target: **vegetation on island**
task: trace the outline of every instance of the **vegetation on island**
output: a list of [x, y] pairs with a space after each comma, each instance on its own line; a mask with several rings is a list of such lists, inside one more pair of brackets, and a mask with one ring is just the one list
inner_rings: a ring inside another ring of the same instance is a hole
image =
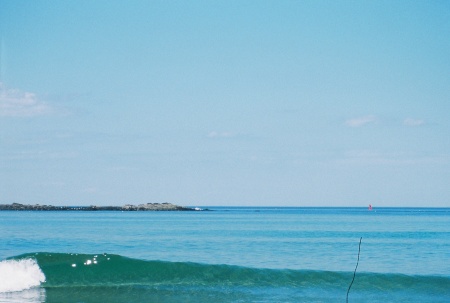
[[165, 202], [166, 203], [152, 203], [142, 204], [136, 205], [128, 204], [121, 206], [93, 206], [95, 205], [87, 206], [61, 206], [45, 205], [35, 204], [35, 205], [15, 203], [9, 204], [0, 204], [0, 210], [21, 211], [197, 211], [203, 209], [197, 208], [192, 208], [180, 206]]

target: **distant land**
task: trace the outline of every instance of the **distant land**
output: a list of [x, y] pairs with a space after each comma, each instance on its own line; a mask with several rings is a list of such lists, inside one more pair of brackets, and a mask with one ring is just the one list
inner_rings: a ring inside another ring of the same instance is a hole
[[17, 203], [7, 204], [0, 204], [0, 211], [202, 211], [205, 209], [197, 208], [192, 208], [180, 206], [165, 202], [166, 203], [151, 203], [135, 205], [127, 204], [123, 206], [93, 206], [95, 205], [87, 206], [64, 206], [42, 205], [39, 204], [31, 205]]

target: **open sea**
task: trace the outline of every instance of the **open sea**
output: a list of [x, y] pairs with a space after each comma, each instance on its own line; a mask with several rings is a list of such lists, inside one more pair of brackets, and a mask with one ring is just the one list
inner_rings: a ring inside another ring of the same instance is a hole
[[366, 208], [292, 208], [208, 207], [212, 211], [176, 212], [118, 212], [114, 211], [84, 212], [32, 212], [0, 211], [0, 302], [40, 303], [161, 302], [229, 303], [234, 302], [347, 302], [443, 302], [450, 303], [450, 208], [374, 208], [371, 212]]

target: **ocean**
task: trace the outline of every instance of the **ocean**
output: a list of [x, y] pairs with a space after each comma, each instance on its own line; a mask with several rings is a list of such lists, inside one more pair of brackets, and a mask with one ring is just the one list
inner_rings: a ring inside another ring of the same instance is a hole
[[210, 211], [178, 212], [125, 212], [109, 211], [87, 212], [34, 212], [0, 211], [0, 302], [40, 303], [155, 302], [190, 302], [203, 303], [260, 302], [450, 302], [450, 208], [374, 208], [371, 212], [366, 208], [291, 208], [261, 207], [209, 207]]

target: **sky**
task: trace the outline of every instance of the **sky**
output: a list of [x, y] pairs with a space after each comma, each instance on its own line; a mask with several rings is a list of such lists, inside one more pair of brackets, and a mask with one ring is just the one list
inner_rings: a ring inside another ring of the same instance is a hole
[[450, 1], [233, 1], [102, 1], [0, 0], [0, 204], [14, 203], [66, 205], [114, 205], [168, 202], [188, 206], [298, 206], [450, 207]]

